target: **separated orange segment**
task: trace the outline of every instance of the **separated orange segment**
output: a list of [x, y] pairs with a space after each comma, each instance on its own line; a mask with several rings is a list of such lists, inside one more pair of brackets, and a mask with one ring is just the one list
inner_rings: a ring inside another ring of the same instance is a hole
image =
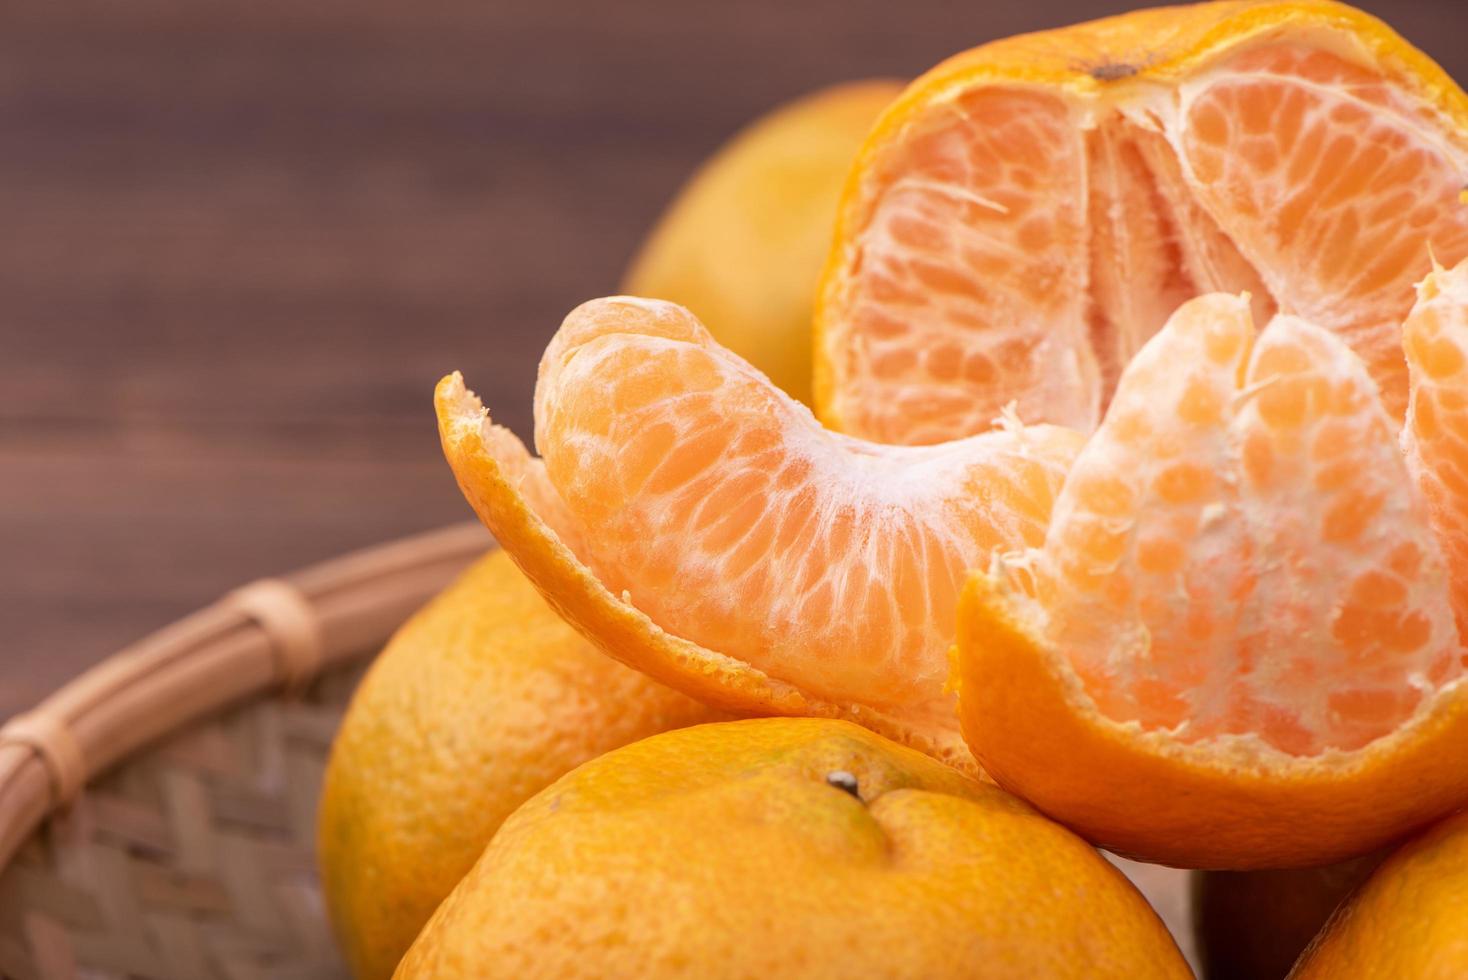
[[892, 448], [834, 439], [819, 429], [808, 411], [715, 341], [690, 313], [670, 303], [619, 298], [588, 303], [570, 314], [542, 360], [537, 395], [537, 441], [548, 475], [585, 542], [578, 554], [614, 594], [625, 594], [665, 629], [758, 667], [826, 698], [889, 705], [939, 700], [959, 587], [967, 568], [987, 562], [989, 554], [1039, 544], [1058, 487], [1078, 440], [1058, 429], [998, 431], [935, 448]]
[[966, 570], [1002, 553], [1040, 545], [1054, 499], [1081, 439], [1064, 428], [1015, 426], [937, 447], [890, 447], [828, 434], [801, 405], [715, 341], [688, 311], [669, 303], [622, 297], [586, 303], [568, 317], [543, 357], [536, 399], [536, 440], [544, 461], [533, 459], [509, 432], [493, 425], [456, 375], [440, 384], [438, 406], [445, 452], [469, 500], [508, 552], [568, 620], [615, 657], [697, 697], [746, 710], [849, 717], [950, 760], [972, 765], [956, 734], [952, 695], [943, 690], [956, 603]]
[[[974, 579], [960, 617], [961, 714], [974, 755], [998, 781], [1109, 846], [1169, 862], [1232, 865], [1294, 863], [1349, 855], [1468, 795], [1468, 777], [1444, 772], [1418, 801], [1373, 801], [1369, 788], [1382, 778], [1360, 770], [1366, 761], [1405, 752], [1462, 696], [1464, 665], [1442, 556], [1396, 443], [1396, 431], [1362, 362], [1332, 333], [1298, 318], [1280, 315], [1256, 339], [1245, 299], [1212, 294], [1186, 303], [1126, 368], [1103, 425], [1080, 454], [1060, 495], [1045, 545], [1002, 574]], [[1015, 714], [1061, 710], [1073, 717], [1047, 720], [1059, 731], [1080, 726], [1085, 737], [1033, 739]], [[1321, 825], [1296, 824], [1301, 806], [1328, 800], [1347, 808]], [[1006, 678], [1025, 706], [996, 705], [987, 688]], [[1126, 774], [1140, 766], [1154, 770], [1155, 787], [1133, 785]], [[1341, 817], [1373, 806], [1383, 812], [1347, 828]], [[1073, 785], [1056, 786], [1061, 774], [1078, 763], [1088, 769]], [[1286, 799], [1294, 791], [1301, 798], [1275, 814], [1264, 801]], [[1025, 659], [1026, 683], [1014, 681], [1014, 659]], [[1182, 793], [1154, 810], [1150, 797]]]
[[1450, 262], [1468, 255], [1468, 98], [1433, 64], [1378, 21], [1340, 3], [1245, 1], [1146, 11], [993, 43], [951, 58], [915, 82], [878, 120], [848, 180], [816, 315], [816, 400], [823, 420], [842, 431], [890, 442], [929, 443], [986, 430], [1010, 400], [1026, 422], [1050, 421], [1089, 431], [1099, 422], [1121, 369], [1182, 301], [1209, 291], [1249, 291], [1260, 322], [1277, 310], [1302, 316], [1342, 337], [1368, 364], [1394, 416], [1403, 412], [1407, 379], [1397, 331], [1412, 302], [1412, 283], [1429, 269], [1428, 246]]

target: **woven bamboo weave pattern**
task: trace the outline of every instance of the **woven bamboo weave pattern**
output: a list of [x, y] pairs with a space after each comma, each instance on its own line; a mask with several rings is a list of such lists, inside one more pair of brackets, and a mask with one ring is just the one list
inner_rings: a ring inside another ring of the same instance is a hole
[[365, 550], [239, 591], [109, 658], [0, 730], [0, 976], [17, 980], [105, 977], [238, 980], [343, 976], [316, 881], [314, 836], [317, 796], [334, 733], [368, 660], [411, 613], [493, 543], [480, 527], [465, 524]]
[[0, 973], [18, 980], [75, 975], [237, 979], [344, 976], [332, 943], [315, 878], [313, 837], [317, 795], [332, 736], [364, 665], [356, 663], [319, 678], [301, 699], [264, 698], [236, 708], [176, 734], [90, 786], [75, 805], [32, 839], [0, 877]]

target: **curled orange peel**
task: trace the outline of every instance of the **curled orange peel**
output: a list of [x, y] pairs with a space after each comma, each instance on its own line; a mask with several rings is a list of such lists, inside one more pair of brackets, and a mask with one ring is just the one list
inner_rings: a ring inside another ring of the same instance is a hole
[[1101, 846], [1138, 859], [1186, 867], [1232, 869], [1320, 865], [1365, 852], [1405, 835], [1468, 801], [1468, 744], [1468, 686], [1457, 684], [1442, 690], [1431, 705], [1403, 727], [1355, 751], [1298, 758], [1241, 737], [1185, 745], [1162, 731], [1143, 731], [1137, 723], [1117, 723], [1100, 714], [1062, 653], [1048, 647], [1006, 593], [1011, 587], [991, 572], [972, 574], [961, 600], [954, 664], [963, 731], [978, 760], [994, 780]]
[[509, 430], [494, 424], [480, 401], [456, 371], [439, 382], [434, 395], [442, 447], [460, 488], [477, 515], [538, 590], [566, 621], [615, 659], [712, 706], [739, 712], [846, 719], [975, 775], [978, 770], [956, 727], [942, 728], [859, 704], [841, 705], [815, 697], [748, 664], [666, 631], [623, 596], [614, 595], [579, 558], [567, 540], [572, 534], [543, 467]]

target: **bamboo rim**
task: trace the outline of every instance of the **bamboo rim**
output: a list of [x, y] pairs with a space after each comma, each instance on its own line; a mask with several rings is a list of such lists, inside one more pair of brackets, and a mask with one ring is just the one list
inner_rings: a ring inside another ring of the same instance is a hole
[[46, 818], [64, 808], [90, 780], [158, 738], [240, 701], [273, 690], [298, 688], [322, 671], [377, 651], [408, 616], [494, 543], [478, 522], [468, 522], [340, 556], [278, 578], [259, 580], [146, 637], [102, 661], [0, 729], [0, 872]]

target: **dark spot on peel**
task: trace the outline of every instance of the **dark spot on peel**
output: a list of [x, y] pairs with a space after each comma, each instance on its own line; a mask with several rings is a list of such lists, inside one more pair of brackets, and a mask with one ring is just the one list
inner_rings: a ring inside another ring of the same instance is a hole
[[1107, 63], [1093, 66], [1089, 69], [1089, 73], [1093, 79], [1103, 82], [1115, 81], [1136, 75], [1139, 70], [1137, 66], [1129, 63]]
[[855, 775], [848, 771], [842, 770], [836, 770], [826, 774], [826, 782], [831, 786], [845, 792], [860, 801], [859, 784]]

